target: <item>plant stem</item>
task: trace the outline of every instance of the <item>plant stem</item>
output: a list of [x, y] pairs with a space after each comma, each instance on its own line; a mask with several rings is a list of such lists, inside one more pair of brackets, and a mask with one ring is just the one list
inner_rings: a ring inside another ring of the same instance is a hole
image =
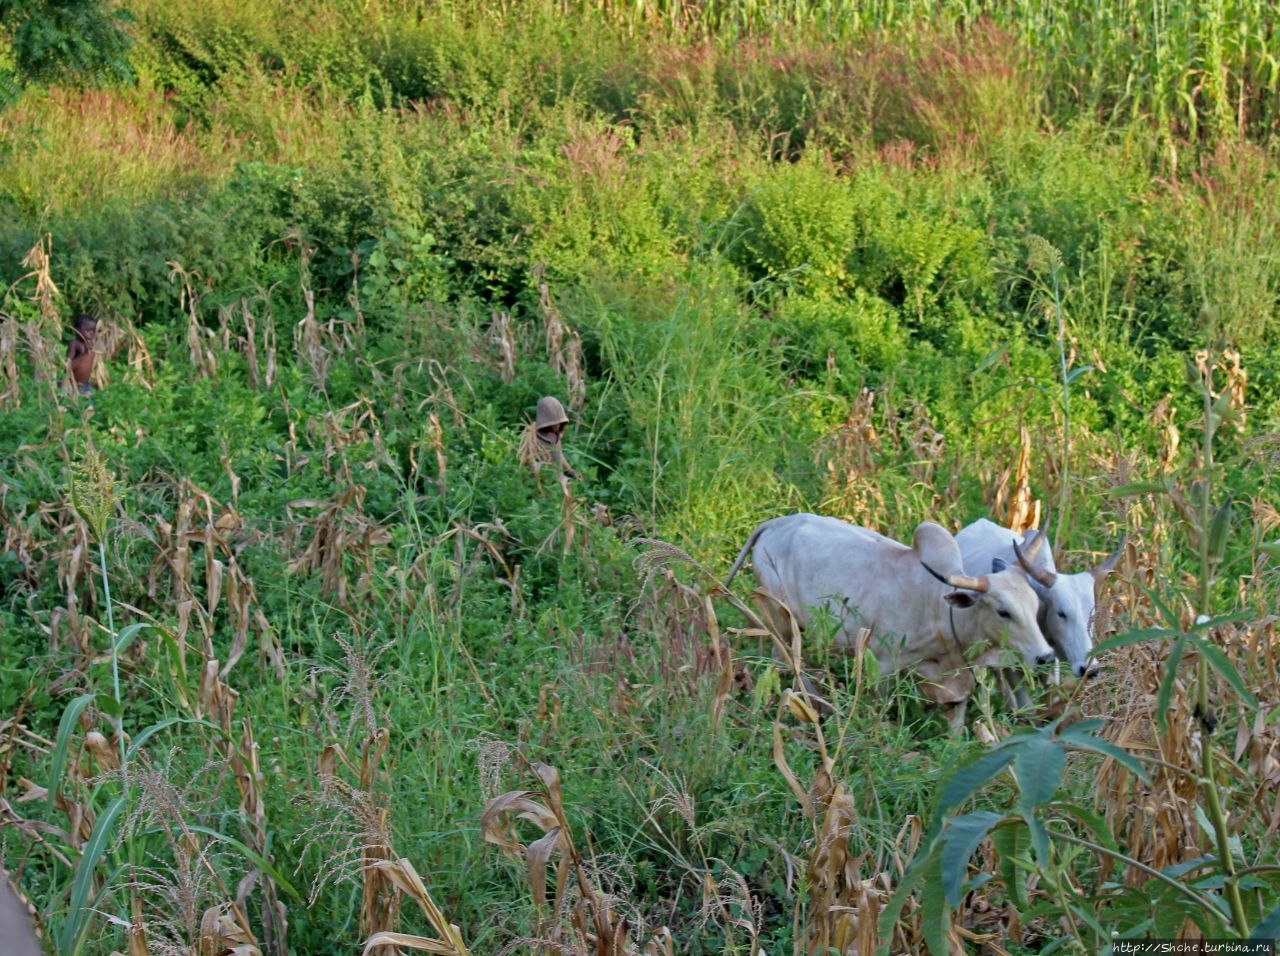
[[101, 572], [107, 616], [109, 638], [111, 642], [111, 659], [113, 690], [113, 696], [116, 706], [115, 728], [119, 749], [119, 755], [124, 791], [126, 799], [129, 791], [129, 779], [127, 763], [127, 751], [123, 729], [123, 709], [119, 670], [119, 659], [117, 643], [117, 634], [114, 624], [113, 604], [111, 596], [104, 543], [99, 539], [98, 546]]
[[1060, 369], [1063, 391], [1063, 411], [1064, 415], [1062, 469], [1061, 484], [1059, 498], [1059, 515], [1055, 531], [1055, 540], [1052, 546], [1057, 547], [1057, 533], [1068, 524], [1070, 505], [1069, 480], [1070, 436], [1070, 387], [1065, 340], [1065, 319], [1062, 307], [1059, 280], [1059, 264], [1055, 261], [1052, 266], [1051, 275], [1054, 302], [1058, 324], [1058, 336]]
[[1078, 845], [1121, 862], [1163, 882], [1181, 894], [1188, 897], [1208, 912], [1221, 913], [1219, 907], [1210, 899], [1164, 873], [1130, 856], [1065, 832], [1052, 829], [1051, 833], [1054, 838]]
[[[1247, 936], [1249, 928], [1232, 856], [1226, 820], [1218, 788], [1212, 737], [1206, 724], [1209, 712], [1209, 670], [1207, 656], [1200, 654], [1197, 664], [1197, 712], [1201, 721], [1201, 777], [1207, 813], [1213, 827], [1219, 862], [1224, 876], [1224, 891], [1230, 907], [1234, 931], [1242, 937]], [[1202, 372], [1202, 390], [1203, 410], [1201, 491], [1198, 497], [1200, 578], [1199, 614], [1210, 617], [1211, 589], [1213, 570], [1210, 554], [1211, 496], [1213, 466], [1212, 371], [1208, 369]]]

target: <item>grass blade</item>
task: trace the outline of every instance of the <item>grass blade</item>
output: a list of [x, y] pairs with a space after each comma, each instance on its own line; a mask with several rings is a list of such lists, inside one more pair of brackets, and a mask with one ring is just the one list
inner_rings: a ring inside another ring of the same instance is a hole
[[59, 935], [59, 952], [67, 956], [76, 956], [84, 942], [91, 921], [95, 913], [89, 902], [95, 879], [114, 832], [116, 822], [126, 805], [125, 797], [121, 796], [114, 799], [98, 818], [77, 865], [69, 902], [67, 919]]

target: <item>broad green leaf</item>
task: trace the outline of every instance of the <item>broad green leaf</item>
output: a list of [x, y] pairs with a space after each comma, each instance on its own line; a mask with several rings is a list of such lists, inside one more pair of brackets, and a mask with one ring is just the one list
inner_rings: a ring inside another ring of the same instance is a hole
[[1093, 648], [1091, 652], [1094, 656], [1100, 656], [1108, 652], [1125, 646], [1163, 638], [1170, 638], [1179, 636], [1182, 631], [1165, 628], [1144, 628], [1123, 633], [1102, 642]]
[[1000, 858], [999, 866], [1001, 878], [1018, 911], [1027, 909], [1026, 878], [1022, 870], [1034, 867], [1029, 858], [1030, 834], [1024, 822], [1018, 818], [1009, 818], [991, 831], [991, 838]]
[[100, 876], [103, 859], [113, 837], [116, 822], [126, 805], [125, 797], [121, 796], [114, 799], [98, 817], [77, 863], [68, 906], [68, 914], [59, 934], [59, 952], [65, 956], [74, 956], [79, 953], [95, 913], [90, 901], [94, 886]]
[[1217, 855], [1206, 855], [1165, 867], [1160, 872], [1171, 877], [1180, 877], [1194, 870], [1207, 865], [1217, 865]]
[[1280, 937], [1280, 905], [1277, 905], [1251, 929], [1249, 939], [1254, 940], [1274, 940]]
[[1252, 615], [1241, 613], [1235, 613], [1200, 620], [1193, 622], [1189, 629], [1189, 633], [1196, 634], [1215, 629], [1226, 625], [1244, 622], [1252, 619]]
[[1131, 482], [1114, 487], [1107, 492], [1108, 497], [1124, 497], [1142, 494], [1168, 492], [1167, 484], [1155, 482]]
[[1147, 891], [1153, 897], [1153, 915], [1154, 919], [1153, 936], [1160, 938], [1175, 938], [1181, 935], [1179, 931], [1188, 915], [1188, 909], [1197, 908], [1165, 883], [1153, 881], [1146, 884]]
[[1257, 544], [1257, 550], [1267, 555], [1274, 560], [1280, 560], [1280, 538], [1274, 541]]
[[[893, 931], [903, 908], [918, 884], [929, 874], [928, 862], [918, 851], [917, 855], [909, 865], [886, 907], [881, 913], [878, 923], [878, 933], [883, 942], [877, 950], [877, 956], [889, 956], [889, 948], [893, 940]], [[933, 867], [935, 880], [937, 876], [936, 863]]]
[[1026, 742], [1016, 750], [1014, 764], [1019, 790], [1018, 804], [1024, 815], [1032, 814], [1035, 808], [1049, 801], [1060, 786], [1066, 758], [1065, 749], [1056, 741], [1038, 734], [1023, 738]]
[[79, 718], [86, 708], [95, 702], [96, 695], [91, 693], [78, 696], [69, 703], [60, 721], [52, 756], [48, 794], [48, 805], [51, 810], [60, 788], [71, 738], [77, 727]]
[[1054, 804], [1054, 809], [1060, 813], [1064, 813], [1076, 818], [1088, 828], [1096, 841], [1105, 848], [1114, 852], [1119, 852], [1119, 847], [1104, 817], [1076, 803], [1059, 802]]
[[[1241, 839], [1239, 834], [1229, 835], [1227, 849], [1237, 868], [1243, 868], [1247, 866]], [[1193, 807], [1196, 819], [1203, 832], [1209, 833], [1213, 831], [1213, 824], [1210, 820], [1203, 806], [1198, 803]]]
[[1115, 744], [1082, 729], [1080, 724], [1070, 726], [1059, 734], [1059, 740], [1075, 748], [1095, 752], [1112, 758], [1144, 782], [1149, 782], [1149, 778], [1145, 770], [1132, 754]]
[[[1215, 891], [1222, 890], [1227, 884], [1227, 878], [1225, 874], [1218, 872], [1192, 882], [1191, 886], [1198, 890], [1210, 890]], [[1273, 891], [1275, 887], [1266, 881], [1250, 875], [1237, 878], [1235, 882], [1241, 891], [1248, 892], [1258, 890]]]
[[146, 742], [157, 733], [177, 724], [203, 726], [222, 737], [223, 732], [221, 727], [207, 720], [190, 718], [170, 717], [149, 726], [133, 738], [127, 750], [127, 758], [132, 759]]
[[186, 824], [184, 830], [202, 833], [212, 837], [233, 847], [255, 866], [267, 874], [277, 886], [283, 890], [298, 903], [302, 903], [305, 899], [280, 872], [277, 868], [258, 852], [236, 838], [213, 829], [195, 824]]
[[1157, 710], [1157, 724], [1161, 733], [1167, 732], [1167, 715], [1179, 664], [1183, 655], [1188, 638], [1183, 634], [1174, 643], [1170, 650], [1158, 690], [1156, 706]]
[[1003, 819], [1003, 815], [989, 811], [980, 811], [950, 820], [943, 831], [940, 864], [941, 879], [947, 903], [953, 908], [959, 907], [962, 895], [961, 888], [968, 876], [968, 862], [973, 853], [994, 826]]
[[1008, 348], [1007, 344], [1002, 344], [985, 356], [971, 374], [973, 376], [977, 376], [991, 367], [1007, 353]]
[[120, 719], [123, 715], [123, 707], [114, 697], [104, 694], [97, 699], [97, 706], [106, 715], [114, 719]]
[[1086, 365], [1071, 370], [1066, 377], [1065, 382], [1068, 386], [1076, 381], [1082, 375], [1091, 371], [1095, 370], [1095, 366], [1091, 365]]
[[123, 654], [142, 630], [152, 626], [147, 622], [137, 622], [127, 626], [120, 631], [116, 638], [113, 651], [117, 654]]
[[1049, 833], [1041, 820], [1032, 815], [1024, 814], [1023, 818], [1029, 830], [1032, 847], [1035, 851], [1035, 859], [1042, 868], [1049, 865], [1050, 855]]
[[[1106, 726], [1107, 721], [1102, 718], [1087, 718], [1075, 722], [1058, 732], [1058, 736], [1061, 738], [1072, 732], [1078, 732], [1091, 735], [1102, 729]], [[1050, 726], [1056, 727], [1063, 718], [1059, 717]]]
[[1257, 700], [1248, 689], [1225, 653], [1215, 644], [1210, 641], [1192, 637], [1197, 649], [1205, 655], [1207, 661], [1232, 687], [1250, 709], [1257, 709], [1258, 705]]
[[951, 924], [951, 910], [947, 902], [942, 886], [939, 861], [935, 855], [930, 859], [921, 889], [921, 917], [922, 931], [926, 945], [933, 956], [950, 956], [948, 937]]
[[943, 789], [937, 812], [939, 817], [946, 816], [949, 812], [963, 803], [1013, 761], [1015, 754], [1011, 748], [1002, 748], [988, 752], [972, 763], [960, 769], [952, 776]]

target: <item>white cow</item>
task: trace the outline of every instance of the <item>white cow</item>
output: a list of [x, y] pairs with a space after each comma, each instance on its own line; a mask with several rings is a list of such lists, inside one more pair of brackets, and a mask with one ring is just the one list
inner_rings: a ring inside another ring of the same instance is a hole
[[[838, 649], [853, 651], [861, 628], [871, 629], [870, 647], [883, 675], [912, 667], [928, 676], [963, 670], [966, 663], [998, 664], [1002, 648], [1008, 648], [1034, 664], [1051, 662], [1054, 654], [1035, 621], [1038, 601], [1024, 571], [1006, 566], [980, 576], [963, 575], [960, 550], [949, 531], [929, 521], [916, 527], [913, 548], [864, 528], [829, 517], [798, 513], [772, 519], [755, 527], [726, 578], [727, 586], [751, 552], [754, 575], [762, 589], [785, 604], [803, 629], [816, 609], [828, 609], [839, 622], [834, 640]], [[969, 677], [948, 715], [953, 728], [962, 724], [967, 693], [974, 685]]]
[[[1091, 656], [1093, 644], [1092, 626], [1098, 590], [1108, 574], [1116, 567], [1124, 546], [1123, 538], [1118, 549], [1096, 568], [1071, 574], [1057, 572], [1051, 549], [1047, 544], [1048, 528], [1028, 531], [1020, 540], [1018, 534], [985, 518], [973, 522], [956, 534], [955, 539], [962, 553], [964, 570], [969, 573], [991, 568], [994, 562], [1009, 562], [1023, 559], [1039, 601], [1038, 623], [1061, 661], [1065, 661], [1077, 677], [1091, 676], [1098, 668]], [[1029, 703], [1026, 693], [1018, 689], [1016, 674], [1004, 675], [1020, 707]]]

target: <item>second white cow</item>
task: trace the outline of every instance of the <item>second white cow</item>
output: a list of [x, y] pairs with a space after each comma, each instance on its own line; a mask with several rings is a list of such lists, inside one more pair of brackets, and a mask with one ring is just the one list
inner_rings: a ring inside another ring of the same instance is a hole
[[[997, 664], [1006, 648], [1034, 664], [1051, 662], [1054, 653], [1037, 624], [1038, 599], [1022, 569], [1002, 564], [990, 574], [964, 575], [960, 550], [951, 533], [930, 521], [917, 526], [912, 548], [870, 530], [834, 518], [802, 513], [771, 519], [754, 528], [725, 580], [729, 583], [751, 553], [753, 571], [761, 589], [785, 604], [803, 630], [817, 609], [827, 609], [837, 620], [836, 647], [851, 652], [863, 627], [873, 632], [869, 645], [883, 676], [911, 667], [930, 675], [961, 672], [967, 664]], [[950, 708], [949, 719], [954, 728], [963, 722], [964, 694]]]
[[[993, 561], [1010, 562], [1017, 560], [1015, 545], [1020, 543], [1020, 547], [1029, 558], [1031, 581], [1039, 600], [1038, 620], [1042, 631], [1062, 661], [1066, 662], [1075, 676], [1082, 677], [1090, 674], [1097, 669], [1091, 657], [1093, 642], [1092, 631], [1098, 588], [1116, 566], [1123, 550], [1123, 539], [1119, 548], [1096, 568], [1071, 574], [1058, 573], [1047, 539], [1047, 529], [1030, 531], [1023, 537], [987, 519], [979, 519], [962, 529], [954, 538], [962, 553], [964, 570], [970, 574], [992, 568]], [[1040, 542], [1044, 543], [1031, 558], [1031, 547]]]

